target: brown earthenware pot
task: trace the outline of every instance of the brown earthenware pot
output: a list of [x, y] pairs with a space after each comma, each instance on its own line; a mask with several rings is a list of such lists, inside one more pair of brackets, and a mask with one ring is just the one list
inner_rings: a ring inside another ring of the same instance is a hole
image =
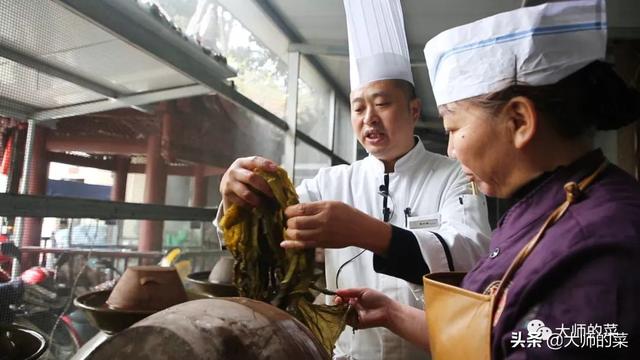
[[191, 301], [171, 307], [148, 317], [105, 341], [84, 359], [91, 360], [141, 360], [145, 359], [164, 360], [180, 359], [199, 360], [244, 360], [291, 359], [322, 360], [331, 358], [322, 345], [304, 325], [282, 310], [265, 303], [244, 298], [218, 298]]
[[187, 295], [177, 272], [174, 267], [146, 266], [134, 266], [127, 269], [114, 288], [106, 302], [109, 307], [120, 310], [161, 310], [182, 302], [187, 301]]

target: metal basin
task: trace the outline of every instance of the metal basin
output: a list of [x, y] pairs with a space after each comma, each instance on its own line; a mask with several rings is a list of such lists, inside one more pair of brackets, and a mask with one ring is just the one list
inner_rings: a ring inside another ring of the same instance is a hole
[[109, 308], [106, 302], [111, 293], [111, 290], [106, 290], [85, 294], [74, 299], [74, 305], [79, 308], [85, 311], [92, 324], [101, 330], [109, 334], [116, 333], [125, 329], [136, 322], [156, 312], [156, 310], [117, 310]]
[[210, 271], [203, 271], [190, 274], [187, 277], [188, 282], [196, 287], [201, 293], [212, 295], [216, 297], [228, 297], [239, 296], [235, 285], [226, 283], [218, 283], [209, 281]]
[[0, 354], [2, 354], [2, 359], [6, 359], [11, 360], [15, 359], [26, 360], [38, 359], [47, 349], [47, 342], [43, 335], [33, 330], [17, 325], [0, 325]]
[[[100, 330], [108, 334], [114, 334], [127, 328], [137, 322], [158, 311], [156, 310], [130, 310], [112, 309], [105, 303], [111, 294], [111, 290], [104, 290], [85, 294], [74, 299], [74, 305], [78, 308], [84, 310], [91, 323]], [[199, 294], [187, 291], [187, 296], [188, 300], [193, 300], [212, 297], [211, 295], [205, 294]]]

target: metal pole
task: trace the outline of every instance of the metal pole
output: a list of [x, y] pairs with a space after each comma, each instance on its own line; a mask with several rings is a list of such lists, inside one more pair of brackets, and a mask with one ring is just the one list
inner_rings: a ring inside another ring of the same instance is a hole
[[286, 119], [288, 126], [288, 130], [285, 134], [284, 153], [282, 163], [283, 167], [288, 173], [292, 181], [295, 181], [295, 158], [296, 148], [295, 143], [297, 135], [297, 121], [298, 99], [298, 86], [299, 72], [300, 54], [296, 52], [290, 52], [288, 60], [289, 71], [288, 74], [287, 97]]
[[[27, 194], [28, 185], [30, 180], [30, 166], [32, 161], [35, 135], [36, 129], [36, 122], [33, 120], [28, 120], [28, 125], [25, 149], [25, 153], [22, 171], [22, 179], [20, 184], [19, 193], [22, 194]], [[18, 248], [20, 247], [22, 241], [22, 237], [24, 229], [24, 217], [19, 217], [16, 222], [15, 231], [13, 235], [13, 241]], [[11, 276], [13, 280], [19, 277], [21, 271], [19, 259], [13, 259]]]
[[336, 93], [333, 89], [330, 94], [329, 101], [329, 117], [328, 119], [329, 123], [328, 127], [329, 129], [328, 146], [332, 153], [336, 153], [335, 145], [336, 127], [337, 106], [336, 105]]

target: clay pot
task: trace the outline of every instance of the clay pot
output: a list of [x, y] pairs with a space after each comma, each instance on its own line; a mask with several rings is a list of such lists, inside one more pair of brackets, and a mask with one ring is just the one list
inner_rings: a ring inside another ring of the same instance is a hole
[[171, 267], [149, 266], [134, 266], [127, 269], [114, 288], [106, 302], [110, 308], [121, 310], [161, 310], [182, 302], [187, 301], [187, 296], [176, 269]]
[[177, 305], [152, 315], [113, 336], [93, 350], [85, 359], [100, 360], [121, 360], [153, 359], [157, 360], [182, 359], [204, 360], [209, 359], [241, 360], [252, 359], [302, 359], [309, 360], [330, 358], [321, 344], [307, 328], [287, 313], [266, 303], [244, 298], [217, 298], [191, 301]]

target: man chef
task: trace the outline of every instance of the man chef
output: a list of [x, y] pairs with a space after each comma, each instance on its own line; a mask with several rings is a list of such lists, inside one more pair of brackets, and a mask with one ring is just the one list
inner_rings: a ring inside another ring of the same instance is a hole
[[[421, 278], [415, 277], [409, 282], [379, 273], [405, 271], [409, 274], [423, 274], [442, 271], [468, 271], [487, 250], [490, 232], [484, 196], [472, 194], [469, 181], [456, 161], [427, 151], [419, 138], [413, 135], [415, 125], [420, 117], [422, 105], [415, 92], [400, 0], [344, 0], [348, 30], [351, 88], [350, 99], [352, 128], [359, 142], [368, 151], [368, 156], [350, 165], [340, 165], [321, 169], [314, 178], [305, 180], [296, 188], [301, 203], [284, 210], [288, 220], [283, 247], [325, 247], [325, 273], [328, 288], [344, 288], [365, 287], [376, 289], [402, 303], [422, 309]], [[333, 355], [335, 359], [421, 359], [427, 357], [423, 351], [383, 328], [353, 331], [348, 327], [340, 336]], [[260, 193], [271, 196], [270, 189], [261, 177], [253, 173], [254, 169], [274, 170], [276, 165], [273, 161], [260, 157], [238, 158], [224, 174], [220, 186], [223, 202], [218, 218], [233, 203], [249, 207], [259, 205]]]

